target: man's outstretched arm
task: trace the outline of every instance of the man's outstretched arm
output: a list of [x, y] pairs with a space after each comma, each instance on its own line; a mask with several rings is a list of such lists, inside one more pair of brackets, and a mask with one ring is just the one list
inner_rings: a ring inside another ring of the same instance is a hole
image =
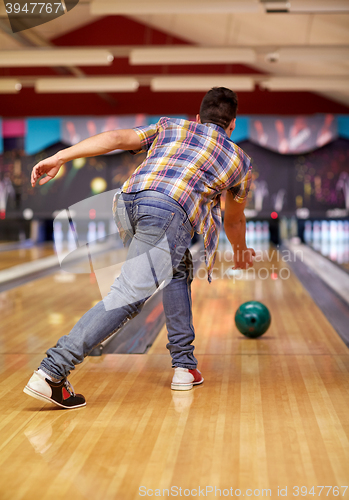
[[33, 187], [42, 175], [46, 174], [48, 175], [40, 180], [38, 184], [43, 185], [56, 176], [61, 166], [67, 162], [78, 158], [95, 156], [108, 153], [117, 149], [128, 150], [139, 150], [141, 147], [141, 142], [139, 137], [133, 129], [125, 129], [105, 132], [86, 139], [71, 147], [61, 150], [54, 155], [40, 162], [34, 166], [31, 176], [31, 183]]
[[247, 269], [253, 265], [253, 258], [255, 255], [255, 251], [251, 248], [247, 248], [246, 241], [246, 219], [244, 213], [244, 209], [246, 205], [246, 202], [240, 203], [234, 200], [232, 193], [228, 191], [227, 193], [225, 206], [224, 227], [227, 237], [233, 247], [235, 268]]

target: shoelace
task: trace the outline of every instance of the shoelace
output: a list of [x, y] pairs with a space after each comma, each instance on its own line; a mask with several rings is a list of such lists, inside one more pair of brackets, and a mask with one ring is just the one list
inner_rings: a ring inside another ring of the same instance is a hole
[[65, 380], [64, 385], [71, 396], [75, 396], [75, 394], [74, 389], [70, 382], [66, 379]]

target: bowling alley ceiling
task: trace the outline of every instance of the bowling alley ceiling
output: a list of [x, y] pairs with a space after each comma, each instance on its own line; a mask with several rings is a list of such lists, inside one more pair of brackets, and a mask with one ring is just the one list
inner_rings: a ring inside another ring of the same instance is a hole
[[[2, 1], [0, 0], [0, 116], [95, 115], [144, 113], [151, 114], [195, 114], [206, 87], [222, 84], [237, 90], [239, 97], [239, 112], [243, 114], [290, 114], [323, 112], [336, 113], [349, 113], [349, 0], [115, 0], [80, 0], [77, 6], [59, 18], [31, 29], [12, 33]], [[104, 56], [115, 60], [99, 65], [75, 64], [73, 56], [82, 54], [81, 49], [97, 49], [96, 61], [104, 48]], [[66, 48], [68, 56], [64, 65], [50, 66], [38, 62], [43, 52], [60, 50]], [[16, 84], [16, 93], [1, 89], [1, 84]], [[63, 84], [76, 90], [61, 91]], [[26, 51], [21, 63], [19, 50]], [[14, 56], [18, 53], [18, 64]]]

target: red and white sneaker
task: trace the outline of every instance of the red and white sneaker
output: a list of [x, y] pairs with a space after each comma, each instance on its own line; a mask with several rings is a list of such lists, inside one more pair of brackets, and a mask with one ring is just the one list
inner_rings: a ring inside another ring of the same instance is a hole
[[171, 387], [172, 390], [179, 390], [184, 391], [192, 389], [194, 385], [198, 385], [203, 383], [204, 379], [202, 376], [200, 371], [196, 369], [192, 370], [180, 367], [176, 367], [174, 375], [172, 380]]
[[46, 378], [39, 370], [34, 372], [33, 376], [30, 379], [23, 391], [26, 394], [43, 402], [48, 402], [53, 403], [62, 408], [67, 409], [72, 409], [82, 407], [86, 405], [85, 397], [80, 394], [75, 394], [72, 386], [66, 378], [65, 378], [58, 382], [54, 382]]

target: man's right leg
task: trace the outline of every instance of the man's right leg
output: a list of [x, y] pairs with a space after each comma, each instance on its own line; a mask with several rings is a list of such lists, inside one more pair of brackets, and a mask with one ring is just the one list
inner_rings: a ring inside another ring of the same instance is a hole
[[85, 313], [72, 329], [69, 334], [60, 338], [55, 347], [51, 348], [46, 352], [47, 356], [41, 363], [40, 368], [53, 378], [58, 379], [67, 377], [77, 364], [81, 363], [88, 354], [98, 345], [118, 330], [125, 324], [127, 320], [137, 315], [142, 309], [145, 300], [134, 303], [125, 305], [121, 307], [110, 310], [106, 310], [104, 301], [102, 300], [91, 309]]
[[47, 356], [43, 361], [26, 386], [24, 392], [38, 399], [52, 402], [64, 408], [73, 408], [86, 405], [82, 395], [75, 395], [66, 378], [76, 365], [82, 362], [92, 349], [117, 331], [130, 319], [137, 315], [141, 310], [145, 301], [156, 289], [158, 285], [154, 282], [154, 269], [150, 266], [151, 256], [160, 267], [163, 262], [163, 254], [168, 262], [169, 272], [171, 268], [169, 252], [164, 252], [160, 241], [156, 246], [140, 240], [135, 237], [131, 242], [126, 260], [122, 267], [120, 275], [115, 281], [106, 297], [86, 313], [75, 325], [68, 335], [61, 337], [55, 346], [47, 351]]
[[194, 349], [193, 343], [195, 336], [192, 314], [191, 285], [193, 278], [193, 268], [192, 257], [189, 249], [187, 249], [180, 263], [173, 271], [173, 277], [171, 281], [163, 290], [163, 302], [169, 341], [166, 347], [170, 352], [172, 359], [172, 366], [175, 370], [171, 385], [172, 390], [190, 390], [195, 385], [201, 384], [204, 380], [201, 374], [197, 368], [197, 361], [193, 353]]
[[128, 319], [133, 317], [140, 312], [146, 299], [123, 306], [122, 307], [110, 310], [106, 310], [104, 302], [100, 302], [90, 310], [78, 321], [69, 334], [60, 338], [55, 346], [47, 351], [47, 357], [42, 361], [38, 371], [35, 371], [24, 390], [26, 394], [45, 402], [51, 402], [63, 408], [76, 408], [86, 405], [85, 398], [80, 394], [75, 394], [73, 388], [66, 378], [77, 363], [81, 363], [86, 355], [96, 346], [120, 328]]

